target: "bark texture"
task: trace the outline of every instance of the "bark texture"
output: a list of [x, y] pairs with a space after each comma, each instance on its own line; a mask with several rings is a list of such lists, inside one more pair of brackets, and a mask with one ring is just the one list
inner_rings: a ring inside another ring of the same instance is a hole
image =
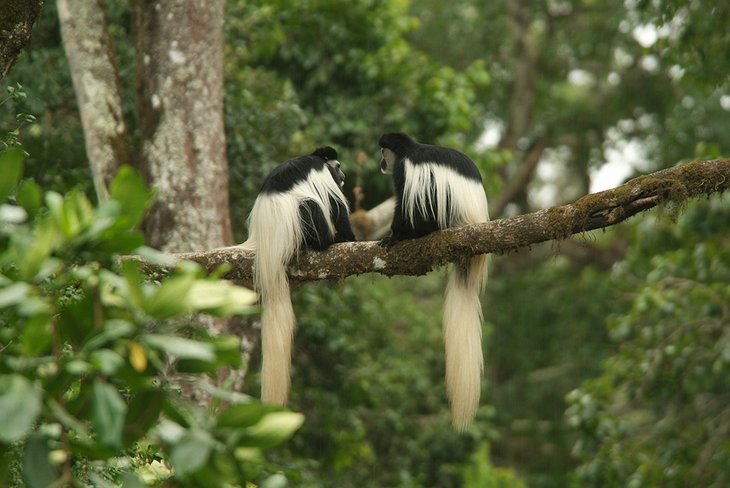
[[142, 166], [157, 196], [145, 224], [145, 232], [150, 246], [169, 252], [200, 250], [232, 243], [228, 198], [228, 172], [223, 121], [223, 82], [222, 59], [224, 0], [135, 0], [134, 7], [136, 33], [138, 114], [142, 145]]
[[39, 17], [43, 4], [43, 0], [0, 0], [0, 81], [4, 78], [11, 69], [20, 53], [31, 37], [32, 26]]
[[118, 72], [115, 50], [108, 31], [101, 0], [57, 0], [58, 11], [64, 48], [69, 64], [84, 131], [86, 151], [92, 171], [97, 197], [106, 198], [108, 185], [121, 165], [130, 163], [130, 141], [122, 110], [121, 87]]
[[[404, 241], [389, 249], [383, 249], [376, 241], [335, 244], [325, 252], [305, 251], [290, 265], [289, 274], [292, 281], [315, 281], [325, 279], [336, 279], [367, 273], [378, 273], [389, 276], [398, 275], [423, 275], [437, 267], [464, 257], [486, 253], [503, 253], [541, 242], [564, 239], [571, 235], [616, 224], [638, 213], [662, 204], [682, 205], [690, 197], [706, 196], [726, 191], [730, 186], [730, 159], [696, 161], [636, 178], [617, 188], [585, 196], [572, 203], [514, 217], [437, 232], [419, 239]], [[247, 286], [252, 284], [252, 254], [234, 246], [193, 253], [178, 253], [175, 258], [195, 261], [211, 271], [227, 262], [232, 266], [226, 277]]]

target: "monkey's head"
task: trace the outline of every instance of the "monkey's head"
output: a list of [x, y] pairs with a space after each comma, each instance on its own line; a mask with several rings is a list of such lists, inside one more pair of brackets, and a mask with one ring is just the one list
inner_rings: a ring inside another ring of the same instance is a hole
[[410, 147], [417, 143], [411, 137], [404, 133], [389, 133], [381, 136], [379, 142], [382, 158], [380, 164], [382, 172], [386, 174], [392, 173], [396, 161], [405, 157]]
[[345, 174], [340, 170], [341, 164], [338, 160], [338, 155], [337, 151], [333, 148], [329, 146], [324, 146], [316, 149], [311, 155], [322, 158], [332, 169], [336, 171], [339, 176], [340, 180], [340, 186], [344, 185], [345, 178]]

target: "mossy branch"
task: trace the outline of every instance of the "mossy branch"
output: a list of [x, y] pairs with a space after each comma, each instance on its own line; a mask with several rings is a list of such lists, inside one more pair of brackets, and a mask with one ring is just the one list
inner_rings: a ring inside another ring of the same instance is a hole
[[[301, 282], [340, 278], [367, 273], [377, 273], [389, 276], [400, 275], [423, 275], [437, 267], [460, 258], [483, 253], [502, 253], [545, 241], [564, 239], [574, 234], [615, 225], [638, 213], [662, 204], [682, 205], [689, 198], [720, 193], [730, 188], [730, 158], [704, 161], [696, 161], [635, 178], [616, 188], [585, 196], [572, 203], [514, 217], [437, 232], [419, 239], [402, 242], [387, 250], [374, 241], [335, 244], [324, 252], [306, 251], [290, 264], [289, 273], [292, 280]], [[174, 254], [174, 258], [195, 261], [211, 271], [226, 263], [232, 267], [225, 277], [250, 287], [252, 280], [251, 270], [253, 254], [235, 247]]]

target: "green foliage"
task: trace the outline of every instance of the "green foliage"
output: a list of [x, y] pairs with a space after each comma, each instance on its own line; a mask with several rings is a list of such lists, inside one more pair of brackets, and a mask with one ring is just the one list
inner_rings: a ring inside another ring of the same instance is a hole
[[429, 56], [411, 46], [404, 37], [417, 26], [416, 19], [407, 15], [408, 1], [360, 0], [352, 2], [304, 2], [280, 0], [275, 2], [230, 1], [226, 21], [227, 44], [226, 117], [228, 147], [234, 194], [246, 196], [235, 200], [233, 211], [241, 224], [265, 175], [275, 165], [292, 156], [309, 152], [318, 145], [331, 144], [337, 147], [348, 175], [345, 188], [348, 195], [358, 178], [367, 190], [364, 205], [368, 208], [379, 203], [391, 192], [390, 181], [379, 174], [377, 140], [382, 133], [394, 130], [406, 131], [421, 139], [435, 142], [456, 134], [467, 135], [473, 141], [478, 115], [477, 90], [490, 82], [484, 63], [477, 61], [459, 71], [432, 61]]
[[[535, 245], [532, 250], [517, 253], [513, 259], [494, 258], [484, 314], [492, 329], [485, 353], [488, 374], [492, 382], [488, 397], [495, 409], [495, 424], [501, 436], [492, 444], [492, 456], [496, 464], [519, 465], [521, 474], [531, 486], [565, 487], [574, 464], [569, 455], [574, 438], [564, 421], [565, 395], [586, 379], [598, 373], [599, 360], [606, 354], [608, 339], [603, 325], [605, 316], [621, 308], [605, 271], [595, 266], [580, 266], [563, 257], [554, 257], [548, 262], [534, 267], [534, 256], [545, 252], [556, 253], [558, 249]], [[598, 243], [586, 237], [597, 250], [606, 245], [607, 238]]]
[[512, 470], [494, 467], [490, 461], [489, 450], [489, 444], [483, 443], [479, 450], [473, 454], [473, 458], [474, 464], [465, 470], [464, 483], [464, 488], [526, 488], [527, 486], [522, 480], [518, 478]]
[[667, 0], [660, 2], [641, 0], [633, 6], [642, 19], [659, 30], [657, 43], [654, 49], [664, 62], [680, 66], [687, 71], [688, 76], [701, 83], [723, 83], [728, 81], [727, 71], [718, 60], [728, 59], [730, 55], [730, 35], [724, 27], [730, 20], [730, 6], [725, 2], [716, 0], [705, 2], [694, 0]]
[[[478, 424], [463, 438], [450, 430], [443, 388], [439, 317], [443, 284], [438, 275], [416, 280], [348, 279], [338, 292], [330, 286], [308, 286], [296, 294], [298, 323], [292, 402], [308, 419], [288, 447], [269, 456], [293, 468], [269, 478], [270, 487], [291, 479], [304, 486], [455, 486], [476, 476], [483, 485], [500, 477], [497, 466], [514, 466], [532, 487], [563, 487], [575, 462], [568, 449], [576, 442], [582, 483], [623, 485], [632, 469], [653, 480], [659, 449], [663, 461], [682, 474], [693, 459], [705, 460], [687, 446], [713, 445], [723, 431], [710, 416], [722, 396], [698, 388], [702, 381], [688, 374], [678, 387], [674, 363], [662, 352], [658, 380], [646, 381], [646, 393], [625, 398], [637, 383], [641, 352], [664, 350], [651, 340], [661, 337], [705, 372], [724, 362], [708, 326], [681, 332], [679, 310], [686, 306], [698, 321], [718, 318], [710, 294], [723, 294], [718, 276], [709, 288], [703, 280], [725, 266], [712, 242], [724, 229], [698, 219], [678, 235], [651, 218], [626, 242], [631, 223], [584, 243], [589, 253], [630, 247], [630, 256], [611, 281], [606, 270], [577, 263], [543, 248], [496, 258], [485, 304], [488, 383]], [[479, 163], [491, 200], [517, 171], [515, 164], [535, 140], [547, 142], [546, 162], [559, 162], [557, 193], [562, 200], [585, 193], [595, 168], [624, 143], [640, 144], [638, 173], [694, 157], [716, 157], [729, 153], [727, 4], [715, 1], [535, 1], [522, 13], [538, 56], [531, 121], [515, 151], [475, 149], [486, 119], [502, 130], [513, 118], [513, 87], [521, 60], [507, 1], [359, 0], [353, 2], [237, 1], [226, 2], [225, 116], [234, 226], [241, 240], [244, 220], [265, 174], [277, 163], [323, 144], [337, 145], [347, 174], [347, 195], [356, 183], [366, 189], [365, 209], [391, 194], [390, 179], [378, 175], [376, 138], [387, 129], [407, 130], [422, 139], [461, 147]], [[176, 370], [207, 374], [240, 361], [237, 337], [216, 337], [179, 321], [179, 314], [206, 308], [225, 315], [235, 310], [237, 288], [222, 289], [185, 265], [161, 284], [146, 282], [133, 262], [118, 266], [109, 253], [134, 249], [142, 241], [131, 225], [144, 209], [141, 187], [126, 176], [112, 192], [114, 202], [94, 206], [82, 194], [91, 187], [76, 101], [61, 43], [55, 2], [46, 2], [29, 47], [9, 75], [0, 102], [1, 146], [22, 144], [27, 153], [24, 181], [15, 185], [16, 154], [1, 160], [0, 194], [12, 194], [1, 210], [0, 392], [11, 389], [27, 402], [4, 435], [25, 440], [1, 440], [0, 480], [20, 480], [25, 465], [26, 485], [42, 485], [64, 471], [62, 431], [70, 438], [75, 470], [93, 484], [160, 480], [170, 476], [170, 460], [192, 480], [211, 468], [231, 476], [254, 448], [236, 448], [232, 457], [219, 454], [237, 441], [231, 423], [253, 426], [269, 412], [222, 391], [209, 409], [192, 406], [174, 394], [166, 357], [175, 357]], [[126, 120], [134, 139], [135, 58], [129, 2], [103, 2], [118, 57]], [[562, 422], [565, 394], [598, 371], [599, 362], [619, 349], [606, 372], [581, 390], [568, 418], [589, 418], [571, 433]], [[126, 408], [121, 436], [124, 452], [98, 461], [85, 451], [118, 445], [121, 405], [105, 385], [114, 387]], [[684, 438], [664, 419], [670, 410], [694, 416]], [[688, 269], [693, 288], [683, 293], [651, 276], [683, 277]], [[636, 31], [657, 27], [654, 44], [638, 43]], [[101, 328], [89, 325], [98, 305], [104, 314]], [[686, 239], [698, 259], [678, 256]], [[527, 196], [517, 199], [517, 212], [531, 209]], [[0, 403], [7, 414], [16, 397], [7, 395]], [[711, 386], [722, 386], [720, 374], [705, 375]], [[612, 345], [603, 326], [611, 313]], [[55, 352], [54, 331], [61, 330], [61, 347]], [[533, 194], [541, 183], [537, 178], [526, 193]], [[709, 260], [704, 271], [697, 264], [702, 255]], [[193, 459], [194, 444], [205, 454]], [[170, 300], [180, 292], [189, 300]], [[27, 437], [29, 420], [37, 428]]]
[[[27, 124], [32, 123], [36, 120], [34, 115], [26, 113], [18, 113], [15, 118], [16, 122], [15, 127], [11, 130], [5, 133], [0, 143], [0, 150], [4, 151], [13, 146], [17, 147], [21, 146], [19, 138], [21, 129]], [[20, 103], [28, 96], [19, 82], [15, 86], [9, 85], [7, 91], [8, 96], [0, 98], [0, 106], [10, 100], [16, 103]], [[4, 200], [4, 197], [0, 200]]]
[[213, 402], [203, 407], [183, 396], [172, 375], [174, 371], [216, 373], [226, 367], [241, 367], [239, 337], [210, 334], [189, 318], [194, 312], [223, 316], [253, 313], [254, 293], [221, 280], [205, 277], [201, 268], [193, 263], [178, 263], [169, 274], [155, 283], [146, 279], [137, 260], [119, 258], [119, 254], [139, 253], [152, 260], [166, 260], [143, 246], [142, 234], [135, 230], [151, 198], [139, 175], [125, 166], [110, 185], [111, 198], [94, 206], [81, 191], [44, 193], [29, 180], [19, 183], [23, 153], [14, 149], [0, 153], [0, 165], [7, 178], [3, 180], [3, 196], [15, 196], [0, 209], [0, 415], [5, 425], [0, 431], [0, 484], [17, 486], [22, 481], [31, 488], [80, 483], [107, 486], [148, 486], [170, 482], [178, 486], [244, 486], [245, 480], [264, 479], [272, 468], [262, 461], [260, 450], [280, 444], [301, 426], [304, 416], [260, 404], [243, 395], [212, 389]]
[[493, 409], [486, 405], [479, 410], [475, 424], [463, 435], [452, 429], [444, 382], [444, 361], [440, 319], [444, 280], [444, 273], [435, 273], [427, 278], [393, 279], [370, 277], [351, 279], [336, 285], [320, 284], [303, 287], [294, 294], [297, 317], [297, 334], [293, 359], [291, 406], [305, 414], [307, 421], [284, 449], [269, 452], [270, 460], [291, 466], [295, 473], [287, 473], [297, 485], [306, 487], [367, 486], [422, 487], [433, 486], [452, 487], [463, 486], [466, 471], [487, 461], [473, 456], [483, 440], [494, 438], [492, 422]]
[[616, 271], [614, 285], [628, 289], [632, 297], [631, 309], [615, 315], [608, 321], [611, 335], [618, 345], [618, 352], [604, 362], [602, 374], [569, 394], [568, 421], [582, 433], [573, 451], [583, 462], [577, 474], [581, 486], [726, 486], [730, 480], [730, 410], [728, 406], [730, 359], [730, 341], [728, 305], [730, 301], [730, 247], [726, 230], [730, 224], [730, 198], [694, 203], [674, 224], [645, 222], [637, 231], [633, 241], [639, 243]]

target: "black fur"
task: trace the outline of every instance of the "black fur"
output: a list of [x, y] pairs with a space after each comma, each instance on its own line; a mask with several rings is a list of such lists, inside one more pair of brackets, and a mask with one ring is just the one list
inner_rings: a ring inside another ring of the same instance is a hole
[[396, 166], [401, 165], [404, 158], [408, 158], [413, 164], [426, 163], [436, 163], [450, 168], [467, 178], [482, 183], [480, 172], [472, 160], [464, 154], [454, 149], [433, 145], [418, 143], [403, 132], [382, 135], [379, 141], [380, 148], [387, 148], [394, 152], [398, 159]]
[[[481, 184], [482, 180], [478, 168], [468, 156], [454, 149], [425, 144], [420, 144], [404, 133], [391, 133], [381, 136], [379, 142], [380, 148], [389, 149], [395, 154], [397, 159], [394, 165], [392, 174], [396, 198], [396, 205], [390, 235], [381, 241], [381, 245], [389, 247], [402, 240], [421, 237], [430, 233], [441, 229], [433, 209], [428, 209], [425, 213], [418, 211], [414, 213], [414, 222], [408, 222], [403, 206], [403, 200], [406, 176], [404, 159], [408, 158], [413, 164], [434, 163], [448, 167], [460, 174]], [[447, 207], [451, 206], [451, 201], [437, 203]], [[434, 195], [432, 201], [436, 200]]]
[[[299, 208], [300, 217], [305, 236], [305, 246], [317, 250], [323, 250], [336, 242], [354, 241], [355, 237], [351, 228], [348, 212], [344, 202], [331, 198], [330, 202], [332, 210], [331, 218], [335, 228], [334, 236], [319, 206], [310, 200], [302, 203]], [[286, 161], [272, 170], [263, 183], [260, 193], [284, 193], [290, 190], [298, 183], [307, 179], [311, 172], [327, 168], [338, 187], [342, 185], [344, 176], [339, 169], [331, 166], [327, 161], [337, 161], [338, 155], [334, 148], [328, 146], [318, 148], [310, 155], [294, 158]]]

